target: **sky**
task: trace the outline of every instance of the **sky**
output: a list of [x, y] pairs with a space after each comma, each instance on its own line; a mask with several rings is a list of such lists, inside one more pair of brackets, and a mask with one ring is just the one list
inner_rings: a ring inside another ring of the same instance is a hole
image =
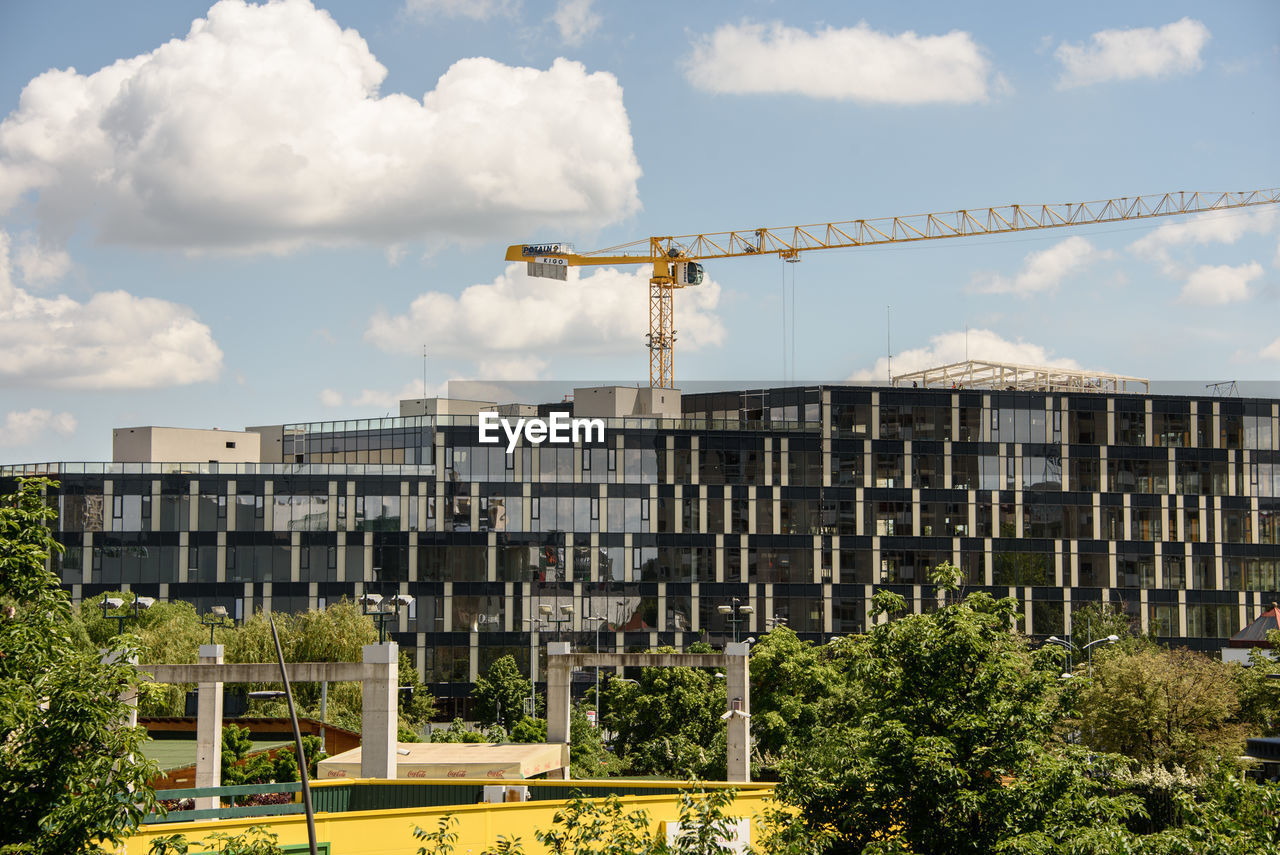
[[[1280, 187], [1280, 4], [1272, 2], [939, 3], [454, 0], [221, 2], [12, 0], [0, 4], [0, 463], [110, 460], [111, 428], [146, 425], [223, 428], [397, 414], [399, 398], [444, 394], [452, 381], [527, 381], [648, 383], [648, 272], [643, 265], [572, 269], [566, 282], [533, 278], [503, 259], [508, 244], [565, 241], [586, 252], [646, 238], [1023, 204], [1078, 202], [1169, 191], [1239, 191]], [[967, 358], [1057, 365], [1186, 383], [1280, 379], [1280, 204], [1239, 211], [903, 245], [809, 252], [795, 265], [770, 257], [708, 260], [704, 285], [676, 292], [676, 386], [704, 388], [870, 380]]]

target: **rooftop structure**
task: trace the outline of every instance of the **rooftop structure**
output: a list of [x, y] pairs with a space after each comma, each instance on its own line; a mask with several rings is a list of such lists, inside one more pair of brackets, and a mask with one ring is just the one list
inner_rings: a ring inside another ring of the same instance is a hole
[[1149, 381], [1143, 378], [1089, 371], [1079, 371], [1060, 367], [1042, 366], [975, 360], [968, 360], [894, 376], [893, 383], [897, 386], [913, 386], [952, 389], [984, 389], [1018, 391], [1123, 393], [1128, 392], [1149, 391]]

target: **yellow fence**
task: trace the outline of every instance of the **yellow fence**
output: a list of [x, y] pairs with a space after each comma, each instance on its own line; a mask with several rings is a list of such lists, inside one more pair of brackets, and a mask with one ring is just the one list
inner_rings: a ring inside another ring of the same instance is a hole
[[[554, 814], [567, 803], [563, 800], [537, 800], [515, 803], [454, 805], [316, 814], [317, 841], [329, 843], [331, 855], [415, 855], [422, 844], [413, 838], [414, 825], [434, 831], [440, 818], [452, 813], [457, 819], [455, 854], [478, 853], [495, 844], [499, 835], [519, 839], [528, 855], [540, 855], [547, 851], [535, 840], [534, 831], [552, 829]], [[152, 839], [181, 833], [190, 841], [205, 839], [213, 831], [236, 835], [253, 825], [266, 825], [282, 845], [306, 844], [308, 839], [305, 817], [301, 815], [167, 823], [142, 827], [117, 852], [121, 855], [147, 855]], [[630, 795], [620, 797], [626, 811], [642, 809], [648, 812], [654, 832], [662, 832], [665, 823], [679, 819], [679, 796], [674, 794], [655, 795]], [[739, 784], [737, 796], [726, 815], [752, 819], [751, 841], [758, 840], [758, 821], [773, 793], [771, 784]], [[381, 781], [346, 781], [345, 785], [380, 786]], [[676, 782], [653, 782], [653, 789], [668, 789]], [[534, 790], [540, 782], [505, 781], [509, 784], [530, 784]], [[627, 782], [627, 786], [645, 788], [645, 783]], [[590, 787], [584, 786], [584, 794], [592, 795]], [[316, 783], [317, 789], [327, 784]]]

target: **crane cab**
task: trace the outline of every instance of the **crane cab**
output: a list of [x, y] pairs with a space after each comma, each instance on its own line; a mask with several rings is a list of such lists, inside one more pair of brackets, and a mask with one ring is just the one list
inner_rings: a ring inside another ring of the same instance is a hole
[[681, 286], [694, 286], [702, 284], [705, 277], [703, 265], [696, 262], [679, 262], [676, 266], [676, 283]]

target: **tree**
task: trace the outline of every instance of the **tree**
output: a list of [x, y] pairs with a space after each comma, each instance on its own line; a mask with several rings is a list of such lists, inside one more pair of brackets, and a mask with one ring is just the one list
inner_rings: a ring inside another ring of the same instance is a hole
[[1169, 650], [1147, 642], [1134, 650], [1114, 650], [1094, 660], [1092, 682], [1083, 689], [1081, 700], [1081, 734], [1086, 743], [1097, 750], [1119, 753], [1144, 765], [1159, 765], [1169, 769], [1179, 767], [1202, 774], [1223, 761], [1233, 761], [1243, 750], [1246, 725], [1233, 720], [1240, 706], [1233, 667], [1186, 649]]
[[[1134, 798], [1109, 798], [1089, 774], [1106, 768], [1107, 758], [1096, 758], [1091, 768], [1078, 747], [1053, 744], [1054, 723], [1059, 714], [1056, 666], [1049, 654], [1031, 655], [1021, 637], [1012, 632], [1018, 610], [1016, 602], [975, 592], [930, 614], [902, 616], [842, 645], [841, 664], [857, 684], [856, 695], [816, 729], [807, 744], [788, 753], [782, 765], [780, 794], [797, 807], [811, 832], [833, 835], [830, 852], [966, 853], [1056, 851], [1079, 828], [1114, 823], [1137, 807]], [[903, 598], [882, 590], [874, 599], [876, 612], [904, 612]]]
[[1071, 640], [1077, 648], [1082, 650], [1087, 644], [1114, 635], [1124, 640], [1132, 635], [1133, 619], [1123, 610], [1108, 602], [1093, 601], [1072, 609], [1072, 627]]
[[605, 713], [603, 717], [606, 728], [615, 734], [612, 745], [616, 754], [625, 759], [627, 771], [632, 774], [652, 774], [676, 777], [723, 778], [726, 764], [726, 733], [721, 716], [726, 707], [725, 683], [703, 668], [647, 667], [641, 669], [639, 681], [609, 680], [601, 692]]
[[792, 742], [796, 734], [808, 733], [826, 719], [831, 707], [838, 704], [840, 696], [847, 690], [847, 684], [831, 659], [832, 647], [817, 647], [801, 640], [788, 627], [779, 627], [762, 636], [751, 652], [750, 662], [752, 738], [765, 766], [775, 766], [776, 759]]
[[145, 730], [123, 726], [130, 709], [121, 698], [137, 689], [138, 673], [126, 660], [137, 652], [129, 637], [114, 639], [103, 654], [88, 646], [82, 625], [74, 620], [69, 598], [47, 565], [59, 547], [48, 527], [56, 513], [43, 501], [43, 491], [57, 484], [46, 479], [22, 480], [16, 494], [0, 497], [0, 817], [0, 852], [39, 855], [99, 850], [99, 841], [121, 842], [156, 803], [148, 781], [156, 767], [142, 758]]
[[524, 700], [530, 696], [532, 683], [520, 674], [513, 655], [505, 655], [493, 661], [483, 675], [478, 675], [472, 694], [474, 713], [478, 721], [485, 725], [496, 724], [509, 731], [517, 723], [525, 717]]

